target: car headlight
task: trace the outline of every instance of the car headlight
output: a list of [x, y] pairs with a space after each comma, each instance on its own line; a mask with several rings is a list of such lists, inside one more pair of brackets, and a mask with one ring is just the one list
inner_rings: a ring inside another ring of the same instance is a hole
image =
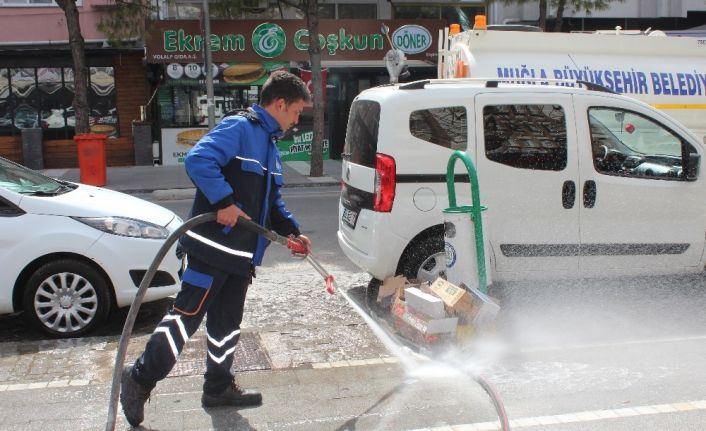
[[160, 239], [165, 239], [169, 234], [166, 228], [147, 222], [134, 219], [119, 217], [72, 217], [76, 220], [101, 231], [116, 235], [139, 238]]

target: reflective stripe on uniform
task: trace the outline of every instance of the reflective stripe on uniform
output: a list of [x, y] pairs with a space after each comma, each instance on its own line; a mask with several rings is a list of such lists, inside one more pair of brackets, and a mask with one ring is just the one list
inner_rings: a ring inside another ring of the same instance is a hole
[[209, 349], [208, 353], [209, 357], [215, 362], [220, 364], [221, 363], [231, 354], [235, 351], [236, 347], [237, 346], [233, 346], [233, 347], [227, 350], [222, 356], [218, 357], [217, 358], [214, 354], [213, 355]]
[[172, 352], [175, 359], [178, 357], [179, 353], [168, 327], [159, 327], [154, 330], [155, 334], [158, 333], [163, 333], [166, 337]]
[[224, 252], [237, 256], [244, 257], [252, 259], [253, 253], [232, 249], [225, 246], [202, 236], [191, 231], [187, 231], [185, 234], [205, 244]]
[[207, 334], [208, 341], [214, 345], [215, 346], [220, 348], [221, 347], [236, 336], [240, 334], [240, 329], [234, 331], [219, 341], [213, 338], [212, 338], [210, 334]]

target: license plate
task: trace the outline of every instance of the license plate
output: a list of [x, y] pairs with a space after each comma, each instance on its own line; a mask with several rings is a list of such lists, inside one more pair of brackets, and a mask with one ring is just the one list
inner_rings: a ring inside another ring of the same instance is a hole
[[356, 224], [358, 213], [354, 211], [344, 208], [342, 216], [342, 220], [345, 224], [354, 229]]

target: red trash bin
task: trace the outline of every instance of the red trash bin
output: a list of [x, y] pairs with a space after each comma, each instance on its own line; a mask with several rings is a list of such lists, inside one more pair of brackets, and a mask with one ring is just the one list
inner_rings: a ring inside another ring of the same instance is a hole
[[106, 186], [106, 161], [105, 148], [107, 135], [101, 134], [84, 133], [73, 136], [77, 146], [78, 158], [80, 173], [80, 182], [85, 184], [97, 186]]

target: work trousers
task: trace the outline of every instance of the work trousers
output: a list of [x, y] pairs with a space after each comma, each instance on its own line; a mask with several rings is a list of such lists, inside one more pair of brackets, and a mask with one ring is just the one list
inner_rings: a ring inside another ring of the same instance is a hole
[[177, 295], [173, 306], [158, 325], [151, 336], [142, 355], [135, 362], [132, 374], [133, 378], [146, 387], [151, 389], [169, 374], [188, 339], [192, 336], [206, 315], [207, 345], [207, 363], [203, 391], [210, 394], [218, 394], [227, 388], [234, 378], [230, 370], [233, 362], [233, 356], [239, 337], [245, 299], [248, 287], [252, 280], [250, 276], [235, 275], [213, 267], [189, 256], [187, 267], [182, 276], [181, 290]]

